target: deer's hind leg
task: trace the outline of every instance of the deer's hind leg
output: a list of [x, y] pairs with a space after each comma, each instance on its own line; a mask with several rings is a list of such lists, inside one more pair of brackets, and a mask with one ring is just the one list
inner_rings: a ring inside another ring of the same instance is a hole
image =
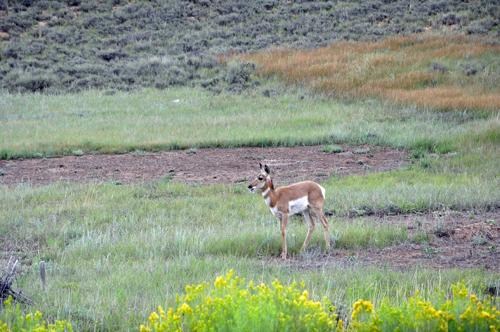
[[307, 210], [303, 211], [303, 214], [306, 221], [308, 225], [308, 232], [302, 249], [306, 249], [308, 245], [312, 234], [315, 227], [315, 223], [310, 212], [310, 211], [309, 207]]
[[311, 207], [317, 216], [320, 221], [323, 225], [325, 234], [326, 250], [329, 251], [330, 247], [330, 239], [328, 222], [322, 211], [322, 206], [313, 206]]
[[288, 213], [284, 213], [282, 217], [280, 219], [280, 226], [283, 239], [283, 249], [282, 256], [281, 254], [282, 259], [286, 259], [287, 254], [286, 235], [286, 229], [288, 221]]

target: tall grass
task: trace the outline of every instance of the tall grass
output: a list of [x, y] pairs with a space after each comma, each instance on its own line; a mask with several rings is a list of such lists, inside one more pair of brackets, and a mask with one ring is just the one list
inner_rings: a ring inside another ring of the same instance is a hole
[[[226, 93], [217, 95], [198, 89], [181, 87], [163, 90], [145, 90], [140, 93], [120, 93], [110, 96], [98, 91], [90, 91], [76, 95], [28, 95], [2, 94], [0, 100], [0, 159], [69, 155], [78, 150], [88, 153], [126, 153], [137, 149], [158, 151], [196, 147], [280, 146], [308, 145], [330, 143], [369, 144], [444, 153], [483, 144], [498, 145], [498, 115], [482, 115], [469, 112], [453, 111], [441, 114], [421, 110], [413, 106], [404, 107], [391, 105], [374, 99], [357, 100], [349, 103], [324, 97], [305, 88], [286, 88], [270, 81], [263, 89], [237, 95]], [[278, 93], [275, 97], [267, 97], [263, 92], [274, 86]]]
[[485, 174], [472, 176], [466, 173], [457, 174], [449, 173], [440, 173], [432, 175], [428, 172], [424, 172], [420, 170], [386, 172], [357, 177], [351, 177], [330, 180], [326, 185], [331, 191], [325, 202], [325, 208], [343, 215], [385, 214], [390, 213], [431, 212], [448, 208], [461, 211], [476, 211], [481, 212], [500, 208], [500, 194], [498, 190], [500, 183], [498, 169], [492, 178]]
[[[472, 289], [496, 281], [499, 275], [481, 270], [451, 270], [438, 272], [416, 267], [403, 273], [382, 267], [367, 267], [353, 262], [346, 265], [342, 262], [319, 265], [314, 269], [305, 269], [295, 265], [270, 263], [269, 259], [281, 252], [280, 234], [277, 221], [259, 196], [248, 193], [243, 186], [204, 186], [157, 182], [131, 186], [116, 186], [109, 184], [57, 184], [41, 187], [20, 186], [13, 188], [0, 187], [0, 245], [5, 259], [11, 252], [24, 258], [23, 265], [31, 268], [19, 280], [19, 286], [37, 302], [31, 311], [40, 310], [46, 319], [68, 319], [77, 330], [135, 330], [159, 305], [172, 306], [177, 293], [183, 293], [186, 285], [210, 281], [232, 268], [240, 276], [256, 282], [270, 283], [277, 278], [284, 284], [304, 281], [313, 299], [318, 300], [325, 296], [341, 308], [341, 313], [348, 315], [354, 302], [360, 298], [369, 299], [376, 304], [387, 296], [399, 304], [418, 289], [423, 295], [432, 294], [439, 287], [446, 289], [465, 278]], [[404, 228], [390, 228], [367, 217], [355, 221], [334, 217], [330, 221], [330, 229], [337, 235], [339, 248], [350, 249], [383, 247], [411, 241]], [[289, 252], [298, 255], [308, 228], [301, 218], [291, 218], [288, 229]], [[347, 180], [339, 183], [326, 183], [327, 196], [352, 208], [357, 202], [348, 203], [351, 197], [337, 197], [334, 188], [352, 190], [357, 186]], [[47, 283], [45, 292], [40, 285], [38, 263], [42, 260], [46, 261]], [[322, 231], [316, 230], [311, 241], [311, 251], [323, 247]], [[379, 189], [380, 200], [384, 202], [391, 193], [390, 188]], [[446, 184], [432, 179], [438, 187]], [[304, 254], [306, 267], [310, 257]], [[423, 200], [434, 198], [422, 195]]]
[[300, 51], [281, 49], [258, 53], [240, 55], [242, 59], [253, 61], [261, 66], [259, 73], [266, 76], [275, 75], [292, 84], [306, 84], [338, 95], [363, 96], [367, 95], [381, 97], [400, 104], [414, 104], [419, 106], [442, 110], [463, 110], [498, 111], [500, 107], [500, 82], [498, 54], [500, 50], [500, 46], [477, 37], [454, 35], [413, 35], [405, 37], [397, 37], [375, 42], [339, 42], [326, 47], [305, 51]]
[[42, 95], [21, 95], [3, 94], [0, 100], [0, 116], [2, 128], [0, 132], [0, 158], [65, 155], [77, 149], [87, 152], [122, 153], [137, 149], [164, 150], [198, 147], [273, 146], [288, 146], [302, 144], [318, 144], [327, 141], [333, 119], [345, 111], [345, 106], [322, 102], [315, 104], [289, 94], [278, 99], [269, 98], [256, 91], [253, 95], [213, 94], [200, 89], [184, 88], [174, 88], [161, 91], [155, 90], [145, 90], [140, 93], [119, 93], [110, 97], [99, 91], [91, 91], [77, 95], [50, 96]]

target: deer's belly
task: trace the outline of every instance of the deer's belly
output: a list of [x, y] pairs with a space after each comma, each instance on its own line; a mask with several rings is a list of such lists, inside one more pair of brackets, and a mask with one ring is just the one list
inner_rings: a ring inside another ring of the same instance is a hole
[[[289, 202], [289, 216], [294, 215], [302, 212], [308, 209], [309, 205], [308, 198], [309, 197], [305, 196], [298, 199]], [[273, 207], [269, 207], [271, 211], [275, 217], [280, 218], [283, 216], [283, 212], [278, 210], [277, 206]]]
[[292, 215], [300, 213], [308, 209], [309, 204], [307, 195], [303, 197], [289, 202], [289, 214]]

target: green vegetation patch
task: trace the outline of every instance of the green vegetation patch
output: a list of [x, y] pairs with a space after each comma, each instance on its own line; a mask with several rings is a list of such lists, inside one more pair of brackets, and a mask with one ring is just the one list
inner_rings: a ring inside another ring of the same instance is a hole
[[467, 174], [440, 173], [434, 174], [421, 169], [402, 170], [385, 173], [368, 174], [363, 176], [352, 176], [344, 178], [331, 179], [324, 186], [329, 188], [325, 203], [325, 209], [346, 215], [357, 216], [375, 214], [390, 214], [437, 211], [447, 208], [461, 211], [470, 210], [486, 211], [500, 208], [500, 196], [497, 189], [499, 185], [499, 178], [488, 178], [484, 176]]
[[[279, 96], [270, 98], [256, 91], [237, 95], [225, 93], [216, 96], [201, 89], [181, 87], [161, 91], [155, 90], [144, 90], [140, 93], [118, 93], [111, 96], [95, 90], [76, 95], [47, 96], [38, 94], [20, 95], [4, 93], [0, 99], [0, 119], [2, 126], [0, 133], [0, 159], [9, 159], [33, 157], [50, 157], [86, 153], [130, 153], [137, 156], [153, 151], [183, 149], [193, 152], [200, 147], [283, 146], [325, 144], [323, 151], [339, 151], [335, 145], [340, 143], [353, 145], [366, 144], [416, 150], [415, 156], [421, 158], [429, 153], [472, 152], [475, 147], [483, 145], [485, 149], [497, 145], [499, 127], [496, 115], [482, 116], [455, 111], [443, 114], [423, 112], [417, 108], [392, 106], [374, 99], [358, 100], [347, 103], [299, 88], [285, 88], [278, 83], [271, 81], [265, 84], [278, 87], [281, 91]], [[358, 153], [364, 153], [364, 149], [352, 149]]]

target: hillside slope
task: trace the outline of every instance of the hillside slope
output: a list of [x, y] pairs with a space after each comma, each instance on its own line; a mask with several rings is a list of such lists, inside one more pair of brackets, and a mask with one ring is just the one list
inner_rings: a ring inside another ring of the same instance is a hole
[[217, 91], [224, 89], [240, 90], [259, 82], [249, 78], [255, 67], [249, 63], [234, 62], [226, 66], [219, 63], [215, 55], [259, 51], [278, 46], [299, 49], [310, 49], [344, 40], [378, 40], [397, 35], [407, 35], [428, 30], [442, 30], [468, 34], [499, 35], [500, 5], [495, 1], [480, 1], [466, 2], [458, 0], [436, 1], [364, 1], [285, 1], [269, 0], [247, 1], [198, 0], [140, 1], [130, 2], [123, 0], [93, 1], [82, 0], [42, 1], [26, 0], [18, 1], [0, 0], [0, 87], [12, 92], [31, 92], [40, 91], [48, 93], [76, 92], [91, 88], [106, 89], [110, 92], [147, 87], [165, 88], [171, 85], [199, 85]]

